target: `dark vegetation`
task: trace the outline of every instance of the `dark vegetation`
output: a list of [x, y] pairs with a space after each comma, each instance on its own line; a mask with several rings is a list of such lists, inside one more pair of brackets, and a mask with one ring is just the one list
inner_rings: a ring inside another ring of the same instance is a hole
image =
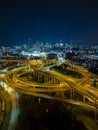
[[94, 68], [89, 68], [88, 70], [93, 73], [97, 75], [98, 77], [98, 69]]
[[68, 110], [63, 104], [56, 101], [51, 100], [42, 98], [41, 97], [40, 104], [37, 97], [29, 96], [25, 95], [21, 95], [19, 103], [20, 103], [20, 113], [18, 119], [17, 125], [15, 130], [66, 130], [86, 130], [85, 126], [83, 124], [79, 119], [78, 121], [74, 115], [72, 115], [71, 111]]
[[54, 69], [59, 72], [65, 75], [70, 76], [76, 78], [81, 78], [83, 76], [81, 74], [72, 69], [67, 66], [69, 65], [63, 64], [60, 66], [56, 66], [51, 69]]

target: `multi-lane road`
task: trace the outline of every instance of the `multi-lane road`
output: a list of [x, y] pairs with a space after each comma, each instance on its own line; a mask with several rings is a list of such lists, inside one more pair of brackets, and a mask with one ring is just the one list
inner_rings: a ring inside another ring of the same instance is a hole
[[[54, 70], [50, 70], [50, 67], [53, 67], [54, 65], [49, 66], [45, 68], [42, 68], [43, 64], [43, 62], [41, 61], [26, 61], [24, 65], [13, 69], [7, 72], [8, 73], [2, 76], [1, 81], [3, 78], [3, 82], [4, 82], [10, 87], [11, 87], [17, 91], [23, 93], [33, 95], [39, 97], [48, 98], [52, 100], [57, 100], [63, 103], [65, 102], [71, 104], [75, 106], [77, 106], [82, 109], [85, 109], [89, 111], [96, 111], [96, 109], [98, 105], [98, 90], [97, 90], [91, 86], [91, 81], [90, 83], [91, 77], [92, 75], [85, 69], [81, 67], [74, 65], [69, 62], [64, 63], [68, 65], [70, 69], [72, 69], [77, 72], [81, 74], [83, 76], [79, 79], [77, 79], [73, 77], [67, 76]], [[50, 82], [39, 83], [34, 81], [30, 81], [28, 80], [28, 76], [23, 77], [23, 75], [27, 75], [34, 72], [35, 69], [39, 72], [49, 76], [50, 77], [52, 76], [53, 79], [60, 80], [61, 83], [57, 84], [54, 84]], [[55, 92], [60, 92], [62, 93], [69, 90], [69, 91], [71, 90], [75, 91], [80, 94], [84, 97], [88, 99], [91, 103], [90, 104], [86, 102], [78, 101], [77, 101], [73, 99], [67, 99], [63, 96], [59, 97], [52, 97], [51, 94], [49, 96], [49, 91], [50, 93]], [[58, 64], [57, 62], [56, 65]], [[48, 72], [47, 70], [48, 68]], [[7, 61], [6, 62], [7, 64]], [[19, 61], [18, 62], [19, 64]]]
[[[61, 91], [63, 92], [71, 88], [72, 89], [76, 91], [84, 96], [96, 107], [98, 104], [98, 96], [96, 91], [94, 90], [96, 89], [91, 89], [90, 84], [90, 73], [86, 70], [83, 68], [72, 64], [68, 62], [69, 67], [76, 71], [82, 75], [82, 78], [78, 80], [68, 76], [62, 74], [57, 72], [58, 71], [51, 70], [53, 71], [49, 71], [49, 67], [48, 66], [48, 75], [51, 76], [51, 75], [55, 78], [53, 79], [59, 78], [61, 82], [61, 84], [50, 84], [49, 82], [45, 83], [37, 83], [33, 81], [28, 81], [28, 79], [24, 80], [23, 81], [21, 75], [23, 74], [28, 75], [28, 73], [33, 73], [33, 69], [35, 69], [36, 68], [31, 68], [31, 66], [39, 65], [40, 62], [36, 61], [34, 63], [30, 62], [25, 66], [21, 67], [18, 67], [18, 68], [11, 71], [10, 71], [6, 74], [5, 81], [9, 86], [20, 92], [33, 95], [34, 94], [38, 92], [44, 93], [45, 92], [56, 92]], [[45, 71], [45, 69], [41, 68], [40, 70], [42, 73], [44, 69], [44, 75], [47, 71]], [[39, 70], [40, 69], [36, 70], [39, 71]], [[42, 62], [41, 63], [42, 65]]]

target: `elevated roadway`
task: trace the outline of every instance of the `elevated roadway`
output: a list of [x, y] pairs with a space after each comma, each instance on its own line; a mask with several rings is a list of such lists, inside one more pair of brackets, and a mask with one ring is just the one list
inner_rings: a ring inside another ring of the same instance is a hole
[[[97, 115], [98, 97], [97, 93], [95, 93], [95, 90], [90, 88], [90, 76], [91, 76], [89, 72], [83, 68], [77, 66], [70, 63], [68, 63], [69, 67], [75, 71], [77, 71], [82, 74], [82, 78], [77, 80], [73, 78], [57, 72], [57, 71], [52, 70], [51, 72], [48, 66], [48, 71], [40, 66], [44, 63], [36, 63], [33, 65], [38, 67], [33, 67], [33, 66], [32, 62], [26, 62], [25, 66], [19, 67], [8, 72], [5, 76], [4, 80], [8, 86], [12, 87], [13, 88], [19, 92], [22, 93], [33, 95], [38, 97], [41, 98], [41, 97], [59, 101], [63, 103], [68, 103], [85, 110], [90, 111], [94, 111]], [[74, 91], [75, 91], [83, 96], [83, 101], [78, 101], [74, 100]], [[65, 91], [70, 91], [70, 99], [64, 97], [64, 92], [67, 92]], [[62, 97], [53, 96], [49, 93], [53, 93], [51, 92], [60, 93], [61, 93]], [[31, 74], [34, 79], [32, 81], [28, 80], [28, 77], [23, 75], [26, 75]], [[86, 98], [91, 102], [89, 103], [85, 101]]]
[[[77, 71], [82, 74], [82, 78], [80, 80], [76, 81], [72, 78], [68, 76], [62, 74], [55, 71], [51, 71], [47, 72], [48, 71], [43, 71], [42, 67], [41, 69], [36, 68], [38, 69], [31, 68], [26, 66], [20, 67], [12, 71], [9, 71], [6, 76], [5, 78], [5, 82], [10, 86], [20, 92], [25, 93], [30, 93], [30, 94], [34, 92], [34, 93], [39, 92], [43, 93], [48, 92], [63, 92], [67, 90], [72, 90], [77, 92], [84, 96], [83, 97], [84, 103], [86, 97], [96, 108], [98, 104], [98, 95], [95, 94], [93, 89], [93, 91], [86, 85], [90, 85], [90, 75], [88, 71], [83, 68], [79, 67], [75, 65], [71, 65], [69, 64], [70, 68], [72, 66], [72, 67], [75, 71]], [[27, 81], [29, 80], [24, 81], [21, 76], [24, 74], [27, 75], [29, 70], [37, 80], [37, 82], [31, 81], [33, 82]], [[41, 83], [41, 79], [44, 78], [44, 83]], [[29, 64], [28, 65], [29, 67]]]

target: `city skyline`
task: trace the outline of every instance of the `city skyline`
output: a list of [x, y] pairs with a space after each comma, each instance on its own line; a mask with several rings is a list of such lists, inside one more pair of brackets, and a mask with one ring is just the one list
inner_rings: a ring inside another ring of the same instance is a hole
[[81, 0], [73, 0], [75, 1], [69, 0], [70, 1], [66, 0], [67, 1], [61, 0], [62, 1], [58, 0], [56, 2], [51, 0], [47, 0], [47, 1], [43, 0], [39, 1], [39, 0], [34, 1], [30, 0], [23, 0], [19, 1], [14, 0], [14, 1], [10, 0], [10, 1], [5, 0], [5, 1], [2, 0], [0, 4], [0, 15], [1, 19], [0, 26], [0, 44], [3, 45], [9, 45], [26, 43], [30, 40], [28, 39], [31, 38], [32, 42], [36, 42], [38, 40], [44, 42], [49, 42], [53, 43], [58, 42], [61, 40], [64, 42], [66, 42], [70, 43], [71, 41], [74, 43], [87, 43], [87, 45], [90, 41], [91, 43], [96, 42], [94, 43], [98, 42], [98, 19], [97, 15], [98, 9], [97, 7], [98, 3], [97, 1], [91, 1], [85, 0], [87, 1]]

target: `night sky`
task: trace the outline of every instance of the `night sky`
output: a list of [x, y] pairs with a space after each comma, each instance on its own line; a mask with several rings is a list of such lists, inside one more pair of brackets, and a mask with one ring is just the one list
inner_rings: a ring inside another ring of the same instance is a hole
[[0, 0], [0, 45], [8, 45], [23, 44], [28, 43], [30, 38], [31, 38], [32, 42], [40, 41], [43, 42], [48, 42], [53, 43], [58, 42], [61, 40], [64, 42], [68, 42], [68, 43], [72, 42], [78, 44], [81, 42], [83, 43], [96, 42], [98, 41], [98, 4], [97, 0]]

